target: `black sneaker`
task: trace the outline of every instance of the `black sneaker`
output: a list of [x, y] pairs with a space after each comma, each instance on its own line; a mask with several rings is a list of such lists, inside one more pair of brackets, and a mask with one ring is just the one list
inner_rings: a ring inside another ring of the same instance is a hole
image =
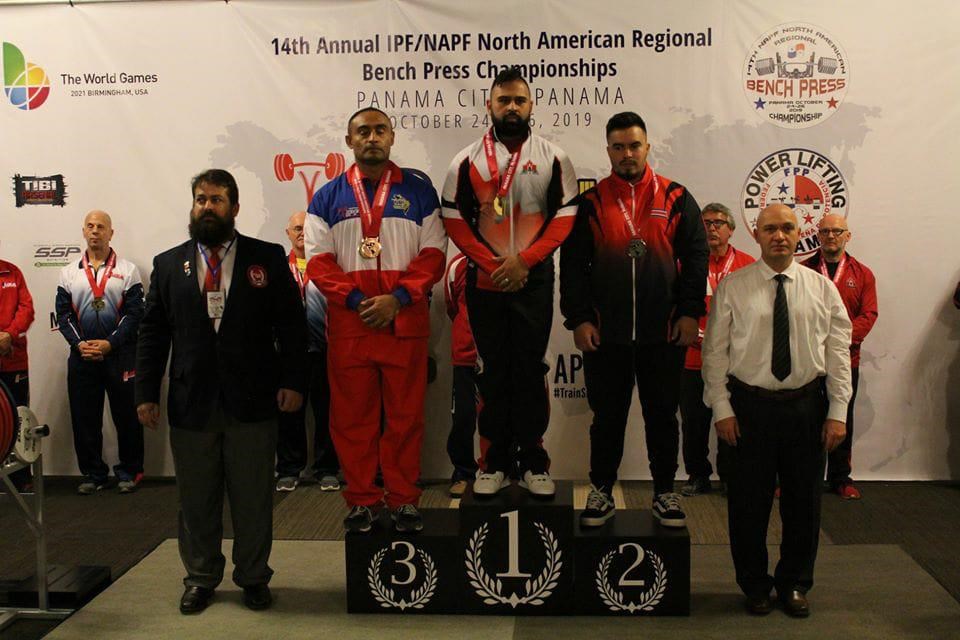
[[371, 530], [374, 518], [370, 508], [360, 505], [354, 505], [344, 521], [344, 526], [347, 532], [354, 532], [365, 533]]
[[682, 509], [680, 497], [677, 493], [669, 492], [655, 496], [652, 507], [654, 517], [659, 521], [661, 525], [668, 527], [680, 528], [685, 527], [685, 514]]
[[681, 495], [688, 497], [696, 496], [701, 494], [708, 493], [712, 490], [711, 483], [708, 477], [691, 475], [686, 484], [681, 489]]
[[580, 523], [582, 527], [600, 527], [609, 519], [615, 515], [615, 504], [612, 496], [608, 493], [592, 485], [586, 501], [586, 508], [580, 515]]
[[417, 532], [423, 529], [422, 519], [421, 515], [415, 506], [411, 504], [408, 504], [399, 506], [392, 514], [392, 518], [395, 523], [395, 527], [398, 532]]

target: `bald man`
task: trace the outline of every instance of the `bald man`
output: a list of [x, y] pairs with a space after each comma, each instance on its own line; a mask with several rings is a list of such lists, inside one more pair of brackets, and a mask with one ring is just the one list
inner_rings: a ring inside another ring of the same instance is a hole
[[116, 427], [119, 463], [113, 467], [120, 493], [133, 493], [143, 478], [143, 434], [134, 403], [135, 361], [137, 333], [144, 306], [144, 293], [138, 269], [132, 262], [119, 258], [110, 245], [114, 232], [110, 216], [105, 211], [93, 210], [84, 217], [82, 231], [87, 248], [80, 260], [62, 268], [56, 299], [56, 311], [59, 329], [70, 347], [68, 363], [68, 391], [77, 462], [83, 478], [76, 491], [82, 495], [92, 494], [108, 486], [109, 468], [102, 459], [102, 428], [105, 391], [109, 400], [112, 419]]
[[850, 346], [852, 390], [846, 421], [846, 438], [828, 457], [826, 477], [830, 490], [845, 500], [861, 499], [861, 492], [851, 480], [854, 407], [859, 379], [860, 350], [862, 343], [876, 321], [878, 315], [875, 277], [871, 270], [845, 251], [851, 236], [846, 219], [839, 214], [830, 214], [823, 217], [818, 226], [818, 236], [821, 246], [820, 251], [802, 263], [833, 281], [843, 300], [852, 323], [852, 342]]
[[[819, 532], [821, 487], [826, 452], [836, 449], [846, 436], [845, 421], [852, 391], [850, 367], [851, 322], [839, 293], [828, 278], [793, 261], [800, 234], [796, 217], [789, 207], [777, 204], [764, 209], [758, 217], [754, 234], [762, 259], [725, 277], [717, 288], [710, 309], [703, 346], [704, 403], [712, 409], [717, 435], [732, 448], [728, 484], [728, 524], [737, 582], [745, 594], [747, 611], [760, 616], [772, 611], [771, 590], [776, 587], [778, 598], [789, 616], [806, 617], [811, 612], [805, 595], [812, 586]], [[780, 509], [783, 531], [780, 558], [773, 576], [769, 575], [766, 541], [767, 527], [778, 477], [781, 490]]]
[[340, 489], [339, 473], [340, 467], [329, 429], [329, 416], [330, 394], [326, 358], [327, 351], [326, 328], [327, 302], [314, 283], [305, 277], [306, 265], [304, 231], [306, 212], [300, 211], [290, 215], [286, 231], [291, 247], [288, 257], [290, 271], [297, 283], [306, 312], [308, 330], [309, 382], [302, 407], [297, 412], [281, 413], [278, 420], [278, 436], [276, 474], [276, 490], [282, 492], [296, 490], [307, 461], [307, 440], [305, 418], [307, 400], [310, 400], [315, 423], [314, 440], [314, 463], [310, 475], [314, 477], [322, 491], [336, 491]]

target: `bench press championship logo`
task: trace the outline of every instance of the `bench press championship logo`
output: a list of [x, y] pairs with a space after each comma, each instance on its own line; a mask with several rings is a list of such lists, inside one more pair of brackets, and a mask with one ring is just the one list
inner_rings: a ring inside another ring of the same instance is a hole
[[[295, 177], [299, 176], [304, 187], [306, 199], [306, 206], [309, 206], [318, 187], [318, 178], [322, 172], [327, 181], [332, 181], [346, 171], [346, 160], [343, 154], [337, 153], [328, 153], [323, 162], [312, 161], [304, 162], [295, 162], [289, 153], [281, 153], [274, 156], [274, 171], [276, 179], [280, 182], [292, 182]], [[321, 169], [302, 169], [305, 167], [318, 167]], [[306, 177], [309, 172], [310, 178]]]
[[40, 107], [47, 100], [50, 90], [50, 81], [45, 71], [42, 67], [26, 61], [25, 57], [21, 50], [13, 44], [8, 42], [2, 42], [2, 63], [5, 95], [11, 104], [15, 107], [22, 110], [34, 110]]
[[771, 204], [785, 204], [793, 210], [799, 223], [800, 235], [795, 257], [800, 258], [813, 254], [820, 246], [817, 230], [819, 222], [826, 214], [838, 214], [846, 217], [849, 206], [849, 195], [846, 182], [836, 165], [827, 157], [815, 151], [797, 148], [787, 148], [770, 154], [755, 165], [748, 174], [742, 192], [741, 204], [743, 221], [751, 231], [756, 230], [756, 222], [760, 211]]
[[746, 59], [743, 76], [745, 94], [754, 112], [765, 120], [783, 128], [796, 129], [811, 127], [826, 119], [836, 112], [845, 95], [849, 80], [849, 70], [846, 54], [835, 39], [820, 28], [806, 23], [786, 23], [778, 26], [763, 35], [753, 44]]

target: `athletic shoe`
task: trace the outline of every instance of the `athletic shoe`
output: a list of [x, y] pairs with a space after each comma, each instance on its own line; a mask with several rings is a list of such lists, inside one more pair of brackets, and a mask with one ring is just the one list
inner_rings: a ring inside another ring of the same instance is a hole
[[845, 500], [857, 500], [861, 499], [862, 495], [858, 488], [854, 485], [852, 481], [847, 481], [836, 487], [835, 491], [839, 496]]
[[369, 507], [358, 505], [354, 505], [344, 521], [344, 526], [347, 532], [356, 532], [363, 533], [371, 530], [374, 517]]
[[86, 476], [81, 484], [77, 488], [77, 493], [80, 495], [90, 495], [99, 491], [107, 487], [107, 483], [106, 479], [97, 479], [90, 476]]
[[338, 491], [342, 488], [339, 479], [334, 475], [323, 475], [319, 481], [319, 487], [321, 491], [329, 492]]
[[453, 498], [461, 498], [465, 491], [468, 485], [467, 480], [456, 480], [451, 483], [449, 490], [449, 495]]
[[710, 492], [712, 489], [711, 483], [708, 477], [691, 475], [686, 484], [681, 489], [681, 493], [683, 496], [690, 497]]
[[276, 488], [276, 492], [291, 492], [295, 490], [300, 482], [297, 476], [283, 476], [277, 479]]
[[119, 493], [126, 494], [135, 492], [143, 479], [143, 473], [138, 473], [131, 477], [125, 474], [122, 475], [118, 483], [118, 487]]
[[400, 505], [391, 515], [396, 527], [397, 532], [417, 532], [423, 529], [422, 519], [421, 515], [415, 506], [411, 504]]
[[655, 496], [652, 507], [654, 516], [663, 526], [677, 528], [685, 527], [685, 514], [682, 509], [680, 496], [677, 493], [669, 492]]
[[609, 519], [615, 515], [615, 505], [612, 495], [592, 485], [586, 501], [586, 508], [580, 515], [580, 523], [582, 527], [600, 527]]
[[529, 470], [523, 473], [522, 479], [519, 483], [521, 487], [526, 488], [534, 497], [553, 497], [555, 493], [555, 484], [547, 472], [536, 474]]
[[502, 489], [510, 485], [510, 481], [502, 471], [492, 472], [488, 472], [478, 471], [473, 487], [473, 494], [480, 496], [490, 496], [494, 495]]

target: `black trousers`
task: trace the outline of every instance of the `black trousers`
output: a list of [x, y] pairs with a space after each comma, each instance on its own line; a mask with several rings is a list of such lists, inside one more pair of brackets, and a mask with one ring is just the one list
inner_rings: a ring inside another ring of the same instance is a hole
[[584, 353], [584, 371], [589, 404], [594, 415], [590, 430], [590, 478], [592, 483], [609, 491], [615, 482], [623, 455], [625, 431], [635, 382], [644, 420], [645, 438], [655, 495], [672, 491], [678, 465], [679, 427], [676, 415], [679, 403], [680, 381], [686, 349], [665, 343], [649, 345], [618, 345], [602, 343], [598, 351]]
[[[4, 371], [0, 373], [0, 378], [10, 391], [13, 397], [16, 406], [29, 406], [30, 401], [29, 392], [29, 380], [27, 371]], [[10, 474], [10, 479], [19, 490], [23, 489], [25, 485], [32, 480], [31, 468], [29, 466]]]
[[119, 464], [114, 467], [115, 474], [125, 474], [131, 477], [143, 472], [144, 448], [143, 429], [137, 417], [134, 396], [134, 359], [132, 350], [123, 350], [98, 362], [84, 361], [77, 352], [72, 352], [68, 360], [68, 392], [74, 438], [74, 446], [81, 474], [104, 482], [109, 474], [109, 469], [102, 459], [103, 435], [104, 393], [109, 400], [111, 415], [116, 428]]
[[859, 378], [859, 367], [853, 367], [851, 371], [852, 375], [852, 396], [849, 403], [846, 421], [846, 437], [836, 449], [828, 454], [826, 479], [829, 485], [834, 490], [844, 483], [849, 482], [852, 469], [852, 443], [854, 435], [854, 405], [857, 394]]
[[447, 441], [447, 451], [454, 468], [452, 477], [453, 481], [474, 479], [478, 466], [474, 450], [474, 437], [477, 427], [477, 375], [475, 366], [455, 365], [453, 369], [452, 400], [452, 425]]
[[330, 390], [325, 350], [309, 353], [309, 385], [304, 397], [304, 405], [296, 412], [290, 413], [280, 412], [278, 419], [278, 434], [276, 472], [279, 477], [290, 476], [299, 476], [306, 466], [307, 459], [306, 406], [310, 402], [315, 425], [314, 438], [314, 461], [313, 468], [318, 476], [337, 475], [340, 469], [339, 461], [330, 434], [329, 424], [330, 402]]
[[545, 377], [549, 369], [544, 360], [552, 323], [553, 310], [554, 268], [550, 259], [535, 266], [530, 272], [527, 285], [517, 293], [506, 293], [481, 290], [476, 287], [476, 267], [468, 271], [466, 297], [469, 317], [482, 366], [478, 384], [483, 403], [478, 419], [479, 434], [490, 442], [485, 458], [488, 472], [502, 471], [508, 474], [530, 470], [536, 473], [546, 472], [550, 459], [540, 444], [549, 422], [549, 401]]
[[180, 509], [178, 537], [180, 556], [186, 571], [185, 586], [216, 587], [222, 580], [226, 561], [222, 553], [224, 494], [229, 498], [234, 538], [232, 557], [234, 566], [233, 582], [241, 587], [268, 583], [273, 573], [268, 563], [272, 547], [273, 467], [278, 428], [274, 419], [251, 423], [243, 423], [230, 416], [219, 405], [207, 425], [198, 430], [170, 428], [170, 441], [176, 473]]
[[[712, 410], [703, 403], [704, 384], [700, 370], [684, 369], [681, 376], [680, 406], [682, 438], [682, 451], [685, 468], [689, 475], [709, 478], [712, 474], [713, 468], [709, 460], [709, 444], [712, 431]], [[716, 460], [719, 479], [724, 483], [729, 473], [729, 445], [718, 438]]]
[[[731, 384], [731, 403], [738, 421], [741, 436], [737, 446], [731, 448], [731, 472], [728, 482], [728, 519], [731, 548], [738, 584], [746, 595], [768, 594], [774, 585], [780, 593], [794, 589], [805, 592], [812, 587], [815, 560], [818, 548], [823, 474], [825, 458], [822, 440], [822, 431], [827, 409], [827, 401], [823, 385], [818, 385], [802, 397], [788, 400], [760, 398]], [[782, 522], [782, 540], [779, 560], [773, 577], [769, 576], [766, 540], [770, 512], [778, 479], [780, 488], [780, 514]]]

